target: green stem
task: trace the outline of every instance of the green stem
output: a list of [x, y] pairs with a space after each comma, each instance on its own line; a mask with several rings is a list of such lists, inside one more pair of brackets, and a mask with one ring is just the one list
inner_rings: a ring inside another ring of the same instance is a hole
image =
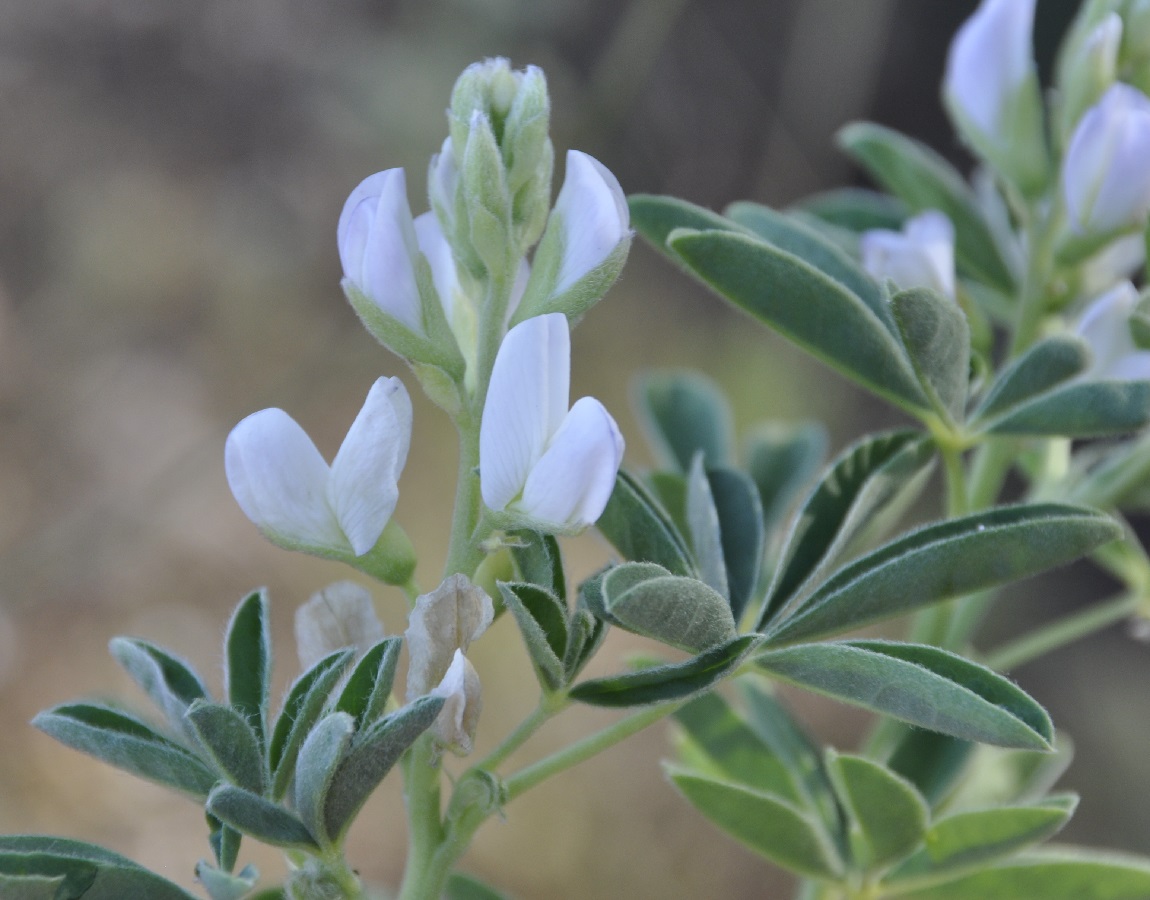
[[988, 652], [984, 658], [985, 664], [998, 671], [1008, 671], [1123, 620], [1133, 614], [1142, 600], [1142, 593], [1133, 591], [1121, 595], [1113, 600], [1092, 606], [1040, 627], [1026, 635]]
[[473, 768], [492, 772], [539, 730], [541, 726], [565, 707], [569, 703], [564, 696], [558, 703], [553, 698], [543, 697], [537, 706], [501, 744], [482, 760], [476, 763]]
[[580, 763], [611, 747], [657, 721], [673, 713], [688, 701], [675, 700], [645, 708], [618, 721], [610, 726], [526, 767], [505, 780], [506, 796], [509, 801], [548, 778]]
[[478, 473], [479, 457], [479, 437], [478, 418], [464, 413], [457, 424], [460, 448], [455, 503], [453, 513], [448, 555], [445, 565], [444, 578], [459, 572], [471, 577], [482, 561], [484, 555], [481, 544], [486, 535], [477, 533], [482, 508]]
[[403, 762], [404, 788], [409, 831], [408, 838], [408, 851], [403, 881], [397, 900], [435, 900], [442, 892], [442, 884], [436, 891], [437, 873], [431, 862], [444, 837], [440, 807], [440, 767], [433, 762], [435, 752], [430, 735], [424, 734], [405, 755]]

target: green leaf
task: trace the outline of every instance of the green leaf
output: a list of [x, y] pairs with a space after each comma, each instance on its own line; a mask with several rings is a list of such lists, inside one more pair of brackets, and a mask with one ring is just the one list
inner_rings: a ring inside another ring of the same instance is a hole
[[208, 840], [218, 865], [219, 870], [230, 872], [234, 869], [242, 842], [242, 834], [213, 815], [205, 809], [205, 816], [209, 829]]
[[657, 195], [635, 194], [628, 198], [632, 226], [656, 248], [677, 262], [678, 258], [667, 247], [667, 238], [675, 229], [688, 228], [700, 230], [723, 229], [745, 233], [749, 233], [741, 226], [715, 212], [674, 197]]
[[677, 711], [674, 716], [690, 742], [697, 747], [714, 769], [714, 775], [776, 796], [797, 806], [804, 805], [804, 799], [797, 789], [789, 770], [739, 714], [717, 693], [711, 692], [694, 699]]
[[779, 423], [766, 423], [756, 428], [748, 438], [746, 448], [747, 472], [758, 488], [761, 502], [765, 534], [771, 535], [786, 515], [797, 496], [811, 482], [821, 466], [825, 457], [828, 439], [825, 428], [820, 423], [808, 422], [792, 426]]
[[[0, 837], [0, 878], [27, 876], [60, 880], [59, 893], [52, 895], [55, 900], [141, 900], [197, 900], [191, 894], [128, 859], [96, 845], [62, 838], [17, 835]], [[9, 900], [10, 894], [3, 893], [4, 900]], [[0, 887], [7, 886], [0, 880]]]
[[363, 732], [357, 735], [338, 766], [324, 795], [323, 826], [326, 834], [333, 843], [339, 843], [366, 800], [412, 743], [433, 724], [443, 706], [444, 697], [426, 696], [417, 699], [379, 721]]
[[195, 870], [196, 879], [212, 900], [253, 900], [251, 892], [259, 878], [258, 870], [249, 865], [238, 873], [227, 872], [202, 860], [197, 863]]
[[852, 755], [840, 755], [828, 750], [827, 770], [850, 821], [848, 833], [855, 861], [869, 872], [884, 867], [910, 854], [922, 840], [928, 823], [929, 811], [925, 801], [910, 783], [880, 764], [864, 757]]
[[225, 679], [227, 696], [230, 703], [251, 725], [261, 748], [265, 745], [266, 739], [272, 657], [268, 605], [265, 593], [261, 590], [251, 594], [239, 604], [228, 626], [225, 641]]
[[767, 242], [803, 260], [838, 282], [864, 302], [891, 333], [895, 333], [895, 323], [888, 303], [878, 283], [852, 258], [812, 229], [789, 216], [757, 203], [743, 201], [732, 204], [724, 211], [727, 217], [742, 225]]
[[666, 767], [669, 777], [686, 799], [715, 824], [755, 852], [777, 864], [802, 875], [818, 878], [836, 879], [842, 871], [842, 865], [834, 848], [809, 816], [784, 800], [746, 787], [674, 767]]
[[443, 900], [507, 900], [507, 896], [471, 876], [456, 872], [449, 876]]
[[933, 458], [933, 445], [919, 433], [912, 431], [894, 431], [866, 437], [847, 448], [838, 456], [800, 509], [768, 595], [769, 599], [759, 624], [761, 630], [798, 594], [804, 584], [812, 583], [838, 558], [849, 543], [874, 517], [875, 513], [889, 503], [901, 492], [920, 480]]
[[838, 142], [880, 185], [904, 202], [913, 214], [935, 208], [945, 213], [954, 225], [956, 238], [956, 260], [962, 270], [1009, 295], [1016, 291], [1016, 278], [995, 239], [993, 230], [981, 210], [972, 192], [960, 175], [949, 163], [927, 146], [895, 131], [872, 123], [858, 122], [845, 127], [838, 133]]
[[1002, 749], [983, 745], [975, 748], [969, 774], [947, 801], [948, 809], [979, 809], [994, 806], [1017, 805], [1032, 805], [1041, 803], [1071, 764], [1074, 754], [1073, 745], [1064, 733], [1058, 733], [1054, 743], [1054, 752], [1042, 752]]
[[322, 713], [329, 694], [354, 656], [354, 649], [342, 649], [325, 656], [299, 677], [290, 688], [274, 728], [268, 751], [269, 766], [272, 774], [272, 796], [277, 799], [285, 795], [294, 771], [300, 748], [311, 729]]
[[346, 712], [354, 718], [358, 729], [362, 729], [382, 716], [389, 700], [404, 639], [397, 636], [384, 639], [374, 645], [366, 652], [352, 672], [334, 707], [335, 711]]
[[1070, 848], [1031, 851], [1004, 863], [963, 876], [945, 883], [897, 894], [904, 900], [1047, 900], [1144, 900], [1150, 896], [1150, 862], [1144, 858]]
[[1150, 423], [1150, 381], [1089, 381], [1074, 383], [1042, 395], [1017, 407], [992, 423], [987, 430], [994, 434], [1045, 435], [1085, 438], [1127, 434], [1141, 429]]
[[569, 626], [569, 638], [568, 647], [563, 662], [565, 676], [564, 682], [570, 684], [598, 649], [605, 637], [608, 625], [607, 621], [592, 614], [590, 610], [580, 607], [572, 613]]
[[207, 752], [220, 774], [232, 783], [258, 794], [263, 794], [266, 778], [262, 756], [253, 731], [247, 720], [236, 709], [200, 699], [189, 708], [187, 716], [202, 746]]
[[791, 616], [768, 633], [768, 643], [779, 644], [839, 633], [941, 601], [1030, 576], [1073, 561], [1098, 546], [1121, 536], [1121, 529], [1113, 519], [1090, 509], [1059, 504], [1031, 504], [1005, 507], [925, 526], [902, 536], [840, 570], [808, 597]]
[[711, 588], [727, 602], [729, 597], [726, 565], [724, 560], [719, 518], [709, 480], [703, 466], [703, 456], [698, 452], [687, 476], [686, 513], [688, 529], [700, 580]]
[[294, 807], [310, 835], [324, 848], [338, 843], [335, 833], [327, 827], [325, 806], [337, 769], [344, 759], [354, 732], [354, 721], [348, 713], [336, 712], [327, 715], [315, 725], [307, 736], [299, 753], [295, 776]]
[[732, 613], [737, 623], [756, 591], [765, 548], [765, 532], [759, 492], [754, 482], [746, 475], [734, 469], [716, 468], [706, 472], [713, 504], [718, 516], [722, 555]]
[[548, 691], [558, 690], [565, 684], [565, 672], [563, 661], [566, 656], [569, 638], [566, 606], [547, 589], [534, 584], [498, 582], [498, 587], [506, 606], [516, 620], [541, 686]]
[[955, 301], [924, 288], [917, 288], [896, 293], [891, 299], [890, 305], [905, 347], [920, 383], [941, 414], [954, 422], [962, 421], [966, 401], [971, 351], [971, 332], [965, 315]]
[[686, 370], [671, 370], [645, 374], [637, 380], [635, 392], [637, 409], [650, 441], [666, 464], [674, 466], [682, 473], [689, 471], [695, 454], [701, 450], [706, 468], [727, 465], [731, 461], [734, 429], [732, 413], [726, 397], [713, 381], [698, 373]]
[[69, 747], [91, 755], [109, 764], [145, 779], [163, 784], [199, 799], [204, 798], [217, 781], [217, 775], [187, 749], [158, 733], [145, 723], [118, 710], [95, 704], [75, 703], [58, 706], [40, 713], [31, 721], [34, 726]]
[[743, 635], [680, 663], [657, 666], [626, 674], [581, 682], [570, 690], [569, 695], [572, 699], [592, 705], [608, 707], [625, 707], [656, 703], [668, 700], [683, 699], [707, 689], [734, 671], [758, 640], [757, 635]]
[[559, 546], [556, 537], [525, 529], [511, 533], [509, 547], [522, 581], [540, 586], [551, 591], [561, 601], [566, 602], [566, 581]]
[[115, 637], [109, 644], [110, 653], [162, 712], [170, 726], [190, 737], [183, 714], [195, 700], [210, 698], [207, 689], [189, 664], [150, 642], [135, 638]]
[[803, 645], [757, 654], [755, 662], [774, 678], [922, 727], [961, 738], [1004, 746], [1038, 750], [1049, 749], [1054, 730], [1044, 709], [1009, 680], [989, 669], [937, 647], [884, 641], [845, 641]]
[[992, 420], [1084, 372], [1089, 364], [1090, 350], [1083, 340], [1070, 335], [1059, 335], [1050, 337], [1036, 343], [1021, 356], [1009, 364], [996, 379], [977, 410], [971, 417], [972, 426], [978, 422]]
[[890, 769], [914, 784], [932, 806], [936, 806], [944, 800], [966, 769], [976, 745], [970, 742], [935, 732], [906, 728], [900, 736], [897, 744], [887, 760], [887, 764]]
[[0, 874], [0, 895], [8, 900], [57, 900], [61, 895], [66, 898], [78, 896], [64, 884], [66, 876], [28, 875], [24, 876]]
[[621, 470], [618, 474], [614, 490], [603, 513], [595, 526], [626, 560], [657, 563], [673, 574], [689, 576], [695, 574], [691, 556], [684, 541], [666, 513], [633, 476]]
[[601, 590], [604, 604], [610, 621], [630, 631], [678, 648], [697, 653], [722, 643], [735, 636], [735, 624], [727, 599], [696, 579], [670, 575], [651, 564], [625, 563], [608, 571], [603, 577]]
[[925, 835], [925, 846], [888, 876], [886, 880], [889, 885], [932, 883], [948, 880], [959, 872], [981, 868], [1045, 841], [1059, 832], [1072, 815], [1077, 801], [1073, 796], [1037, 805], [1011, 806], [961, 812], [947, 816], [933, 823]]
[[283, 807], [256, 794], [235, 785], [221, 784], [212, 791], [207, 800], [207, 809], [216, 817], [241, 832], [265, 843], [275, 846], [316, 851], [320, 848], [301, 820]]
[[874, 229], [901, 230], [907, 216], [907, 210], [902, 202], [889, 195], [862, 188], [839, 188], [812, 195], [800, 200], [792, 209], [805, 211], [833, 225], [856, 232]]
[[899, 406], [914, 412], [929, 407], [898, 339], [863, 300], [834, 279], [798, 257], [751, 236], [722, 231], [699, 231], [679, 230], [670, 235], [669, 245], [695, 275], [724, 297], [836, 369]]

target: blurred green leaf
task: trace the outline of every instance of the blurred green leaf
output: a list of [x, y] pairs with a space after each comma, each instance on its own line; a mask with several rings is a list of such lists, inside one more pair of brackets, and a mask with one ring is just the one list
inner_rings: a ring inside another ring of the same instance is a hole
[[274, 846], [319, 851], [319, 846], [300, 819], [281, 806], [258, 795], [235, 785], [220, 784], [209, 795], [206, 806], [211, 813], [237, 830], [262, 842]]
[[768, 602], [760, 619], [759, 628], [764, 628], [799, 592], [804, 584], [812, 584], [842, 553], [850, 542], [881, 508], [919, 479], [933, 459], [934, 447], [922, 434], [912, 431], [895, 431], [868, 436], [847, 448], [834, 460], [818, 485], [800, 508], [768, 594]]
[[719, 518], [708, 477], [703, 465], [703, 453], [697, 453], [687, 475], [686, 494], [686, 516], [691, 544], [700, 580], [711, 588], [728, 603], [729, 593], [726, 564], [724, 560]]
[[957, 171], [944, 159], [927, 146], [893, 130], [871, 123], [859, 122], [845, 126], [838, 134], [838, 144], [883, 187], [905, 203], [913, 214], [935, 208], [945, 213], [954, 225], [956, 240], [956, 260], [962, 270], [1008, 294], [1015, 293], [1016, 279], [998, 246], [991, 228], [970, 189]]
[[243, 900], [251, 897], [251, 892], [259, 877], [258, 870], [249, 864], [239, 873], [227, 872], [202, 860], [195, 867], [196, 879], [212, 900]]
[[109, 649], [112, 655], [162, 712], [171, 727], [191, 738], [183, 715], [194, 700], [209, 698], [208, 690], [189, 664], [150, 642], [135, 638], [117, 637], [110, 642]]
[[449, 878], [443, 900], [507, 900], [507, 896], [473, 877], [462, 873], [453, 873]]
[[1075, 336], [1059, 335], [1050, 337], [1036, 343], [1004, 369], [994, 382], [979, 407], [971, 417], [972, 426], [977, 422], [991, 420], [1048, 391], [1083, 372], [1089, 364], [1090, 352], [1085, 342]]
[[976, 745], [970, 742], [935, 732], [908, 727], [903, 730], [895, 747], [886, 762], [889, 768], [912, 783], [933, 807], [941, 803], [966, 769]]
[[694, 231], [682, 229], [670, 234], [669, 245], [695, 275], [718, 293], [831, 366], [897, 405], [913, 412], [929, 407], [898, 339], [864, 301], [840, 283], [798, 257], [751, 236], [724, 231]]
[[839, 188], [811, 195], [798, 201], [792, 209], [805, 211], [831, 224], [856, 232], [874, 229], [900, 230], [908, 215], [905, 205], [895, 197], [864, 188]]
[[626, 560], [657, 563], [673, 574], [689, 576], [696, 574], [689, 550], [668, 516], [633, 476], [621, 470], [618, 474], [615, 488], [607, 505], [596, 524], [597, 528]]
[[188, 709], [187, 716], [201, 744], [215, 764], [221, 775], [233, 783], [257, 794], [263, 794], [266, 778], [263, 756], [251, 726], [235, 708], [199, 699]]
[[747, 472], [759, 490], [765, 533], [771, 537], [785, 516], [797, 495], [811, 482], [821, 466], [825, 457], [828, 439], [825, 428], [819, 423], [809, 422], [792, 426], [779, 423], [765, 423], [756, 428], [748, 438], [746, 448]]
[[1006, 678], [982, 666], [937, 647], [885, 641], [846, 641], [803, 645], [756, 654], [755, 662], [772, 677], [915, 725], [968, 740], [1035, 750], [1048, 750], [1054, 732], [1048, 716], [1040, 705]]
[[96, 704], [75, 703], [61, 705], [42, 712], [31, 721], [33, 725], [65, 745], [89, 754], [109, 764], [145, 779], [163, 784], [202, 800], [218, 780], [217, 775], [187, 749], [160, 734], [143, 722], [120, 711]]
[[726, 576], [730, 605], [734, 619], [737, 623], [756, 591], [765, 550], [765, 533], [759, 492], [754, 482], [746, 475], [736, 469], [714, 468], [706, 471], [713, 504], [718, 516], [722, 555]]
[[63, 875], [54, 876], [42, 875], [8, 875], [0, 873], [0, 896], [8, 900], [57, 900], [61, 896], [69, 900], [80, 895], [76, 894], [64, 883], [67, 876]]
[[683, 699], [707, 689], [734, 671], [758, 640], [756, 635], [743, 635], [680, 663], [657, 666], [626, 674], [585, 681], [574, 686], [569, 693], [571, 699], [597, 706], [622, 707], [651, 704], [668, 700]]
[[962, 420], [966, 402], [971, 350], [971, 333], [966, 317], [955, 301], [923, 288], [897, 292], [891, 299], [890, 306], [913, 367], [925, 392], [932, 400], [941, 414], [956, 423]]
[[498, 582], [498, 586], [506, 606], [516, 621], [541, 685], [548, 691], [558, 690], [565, 682], [564, 660], [569, 640], [566, 606], [548, 590], [535, 584]]
[[667, 245], [667, 238], [675, 229], [688, 228], [700, 230], [719, 229], [750, 234], [744, 227], [712, 211], [680, 199], [668, 196], [643, 194], [635, 194], [628, 198], [632, 226], [657, 249], [676, 262], [681, 262]]
[[768, 632], [768, 643], [778, 644], [835, 634], [985, 588], [1021, 579], [1075, 560], [1100, 545], [1122, 536], [1121, 527], [1111, 518], [1091, 509], [1058, 504], [1032, 504], [1009, 506], [925, 526], [900, 537], [840, 570], [803, 601], [793, 614]]
[[635, 391], [637, 408], [651, 444], [667, 464], [676, 466], [681, 473], [689, 472], [695, 453], [702, 451], [706, 468], [727, 465], [732, 461], [733, 431], [733, 418], [727, 398], [711, 379], [690, 370], [669, 370], [646, 373], [637, 380]]
[[990, 424], [987, 430], [994, 434], [1044, 435], [1083, 438], [1127, 434], [1141, 429], [1150, 423], [1150, 381], [1089, 381], [1074, 383], [1039, 396], [1016, 407]]
[[929, 811], [924, 800], [910, 783], [875, 761], [856, 755], [840, 755], [828, 750], [826, 767], [836, 791], [849, 818], [848, 833], [855, 863], [868, 871], [884, 867], [910, 854], [922, 840], [928, 823]]
[[843, 867], [835, 849], [810, 817], [782, 799], [766, 793], [687, 770], [667, 766], [668, 776], [689, 802], [715, 824], [755, 852], [777, 864], [802, 875], [818, 878], [833, 879], [840, 875]]
[[232, 707], [247, 719], [254, 731], [261, 751], [265, 745], [266, 739], [272, 656], [267, 597], [262, 590], [251, 594], [239, 604], [228, 626], [225, 641], [225, 680], [227, 697]]

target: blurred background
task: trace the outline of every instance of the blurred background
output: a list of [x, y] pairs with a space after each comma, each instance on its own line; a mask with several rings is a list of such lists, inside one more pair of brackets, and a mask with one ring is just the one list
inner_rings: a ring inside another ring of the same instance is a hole
[[[138, 697], [104, 650], [119, 632], [148, 637], [190, 659], [218, 687], [221, 630], [235, 601], [261, 583], [270, 589], [278, 646], [277, 691], [297, 672], [291, 627], [294, 608], [347, 570], [267, 545], [234, 504], [223, 477], [222, 442], [244, 415], [270, 405], [287, 409], [330, 459], [375, 377], [405, 372], [360, 326], [340, 291], [334, 226], [345, 196], [367, 173], [405, 165], [415, 211], [421, 211], [426, 161], [445, 135], [444, 111], [455, 75], [470, 62], [493, 54], [544, 67], [551, 84], [557, 161], [569, 146], [590, 152], [617, 174], [626, 191], [673, 193], [714, 208], [745, 197], [781, 207], [811, 191], [861, 181], [832, 141], [838, 126], [865, 117], [905, 130], [967, 167], [936, 100], [949, 35], [974, 8], [974, 0], [213, 0], [8, 0], [0, 5], [0, 716], [0, 831], [48, 832], [99, 841], [190, 887], [195, 859], [208, 856], [202, 813], [192, 804], [64, 749], [24, 724], [40, 708], [81, 695]], [[525, 796], [482, 830], [464, 867], [522, 897], [782, 897], [786, 879], [714, 830], [663, 781], [658, 762], [670, 745], [659, 726]], [[730, 391], [741, 429], [765, 419], [826, 421], [834, 452], [865, 430], [897, 423], [897, 416], [728, 308], [638, 244], [620, 282], [575, 332], [573, 391], [600, 397], [622, 422], [632, 467], [649, 463], [629, 407], [629, 377], [642, 366], [697, 366]], [[1068, 837], [1143, 852], [1150, 850], [1149, 722], [1142, 699], [1150, 678], [1150, 652], [1116, 629], [1016, 673], [1079, 747], [1065, 782], [1085, 795]], [[424, 554], [419, 577], [429, 587], [444, 558], [455, 438], [441, 413], [417, 397], [415, 433], [397, 516]], [[534, 683], [512, 623], [504, 619], [472, 651], [486, 694], [480, 753], [534, 705]], [[374, 798], [352, 834], [351, 859], [373, 881], [397, 881], [405, 842], [397, 777]], [[1000, 632], [1102, 598], [1111, 587], [1084, 567], [1025, 585], [991, 626]], [[866, 718], [848, 709], [792, 695], [819, 738], [849, 750]], [[522, 763], [613, 717], [581, 709], [553, 723], [516, 759]], [[1044, 69], [1075, 4], [1070, 0], [1038, 0], [1037, 44]], [[587, 573], [608, 555], [597, 539], [572, 542], [572, 578]], [[404, 629], [404, 602], [397, 590], [375, 592], [389, 633]], [[249, 842], [240, 855], [274, 878], [283, 871], [277, 855]], [[595, 665], [605, 673], [634, 645], [615, 635]]]

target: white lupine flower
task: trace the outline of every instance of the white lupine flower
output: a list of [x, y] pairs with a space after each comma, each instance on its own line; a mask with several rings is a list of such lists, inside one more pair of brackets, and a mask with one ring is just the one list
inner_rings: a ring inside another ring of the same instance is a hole
[[1139, 301], [1139, 293], [1129, 281], [1119, 284], [1093, 301], [1086, 309], [1076, 324], [1075, 331], [1090, 346], [1093, 358], [1090, 367], [1081, 377], [1088, 380], [1150, 380], [1150, 351], [1139, 349], [1132, 338], [1129, 321]]
[[424, 334], [416, 270], [417, 237], [406, 192], [405, 174], [403, 168], [394, 168], [369, 176], [355, 188], [344, 205], [337, 227], [338, 248], [346, 280], [381, 309], [417, 333]]
[[445, 701], [432, 729], [437, 741], [457, 755], [464, 756], [471, 753], [482, 707], [481, 687], [478, 675], [474, 667], [461, 650], [456, 649], [452, 661], [439, 685], [431, 692], [432, 696], [444, 697]]
[[629, 235], [629, 210], [625, 196], [615, 176], [604, 166], [588, 154], [570, 149], [567, 154], [565, 179], [551, 216], [559, 222], [563, 232], [562, 255], [556, 282], [552, 291], [554, 295], [562, 294], [587, 274], [605, 262], [621, 241]]
[[579, 531], [597, 521], [611, 495], [625, 446], [616, 423], [599, 401], [584, 397], [569, 409], [570, 339], [566, 316], [557, 312], [525, 320], [507, 333], [497, 355], [487, 394], [480, 430], [480, 474], [482, 499], [491, 510], [524, 516], [538, 527], [563, 532]]
[[927, 287], [952, 299], [955, 295], [954, 229], [949, 219], [941, 212], [929, 210], [905, 222], [902, 232], [883, 229], [868, 230], [861, 235], [860, 246], [863, 265], [867, 272], [881, 282], [888, 279], [902, 290], [918, 287]]
[[242, 510], [274, 543], [290, 548], [362, 556], [374, 547], [394, 511], [398, 497], [398, 478], [406, 460], [411, 437], [412, 407], [406, 390], [399, 378], [380, 378], [375, 382], [330, 467], [302, 428], [281, 409], [266, 409], [246, 417], [231, 432], [224, 447], [227, 481]]
[[361, 654], [386, 637], [384, 628], [377, 615], [371, 593], [361, 585], [350, 581], [338, 581], [317, 592], [304, 604], [297, 609], [294, 622], [298, 656], [303, 670], [307, 669], [332, 652], [346, 648], [353, 648]]
[[1150, 98], [1127, 84], [1115, 83], [1103, 95], [1100, 101], [1083, 115], [1071, 139], [1063, 165], [1062, 185], [1072, 227], [1079, 232], [1101, 234], [1142, 226], [1150, 206]]
[[984, 0], [973, 15], [959, 28], [950, 47], [944, 80], [944, 96], [953, 107], [985, 134], [995, 136], [1009, 130], [1009, 123], [1004, 121], [1015, 97], [1023, 87], [1033, 67], [1031, 44], [1035, 5], [1035, 0]]

